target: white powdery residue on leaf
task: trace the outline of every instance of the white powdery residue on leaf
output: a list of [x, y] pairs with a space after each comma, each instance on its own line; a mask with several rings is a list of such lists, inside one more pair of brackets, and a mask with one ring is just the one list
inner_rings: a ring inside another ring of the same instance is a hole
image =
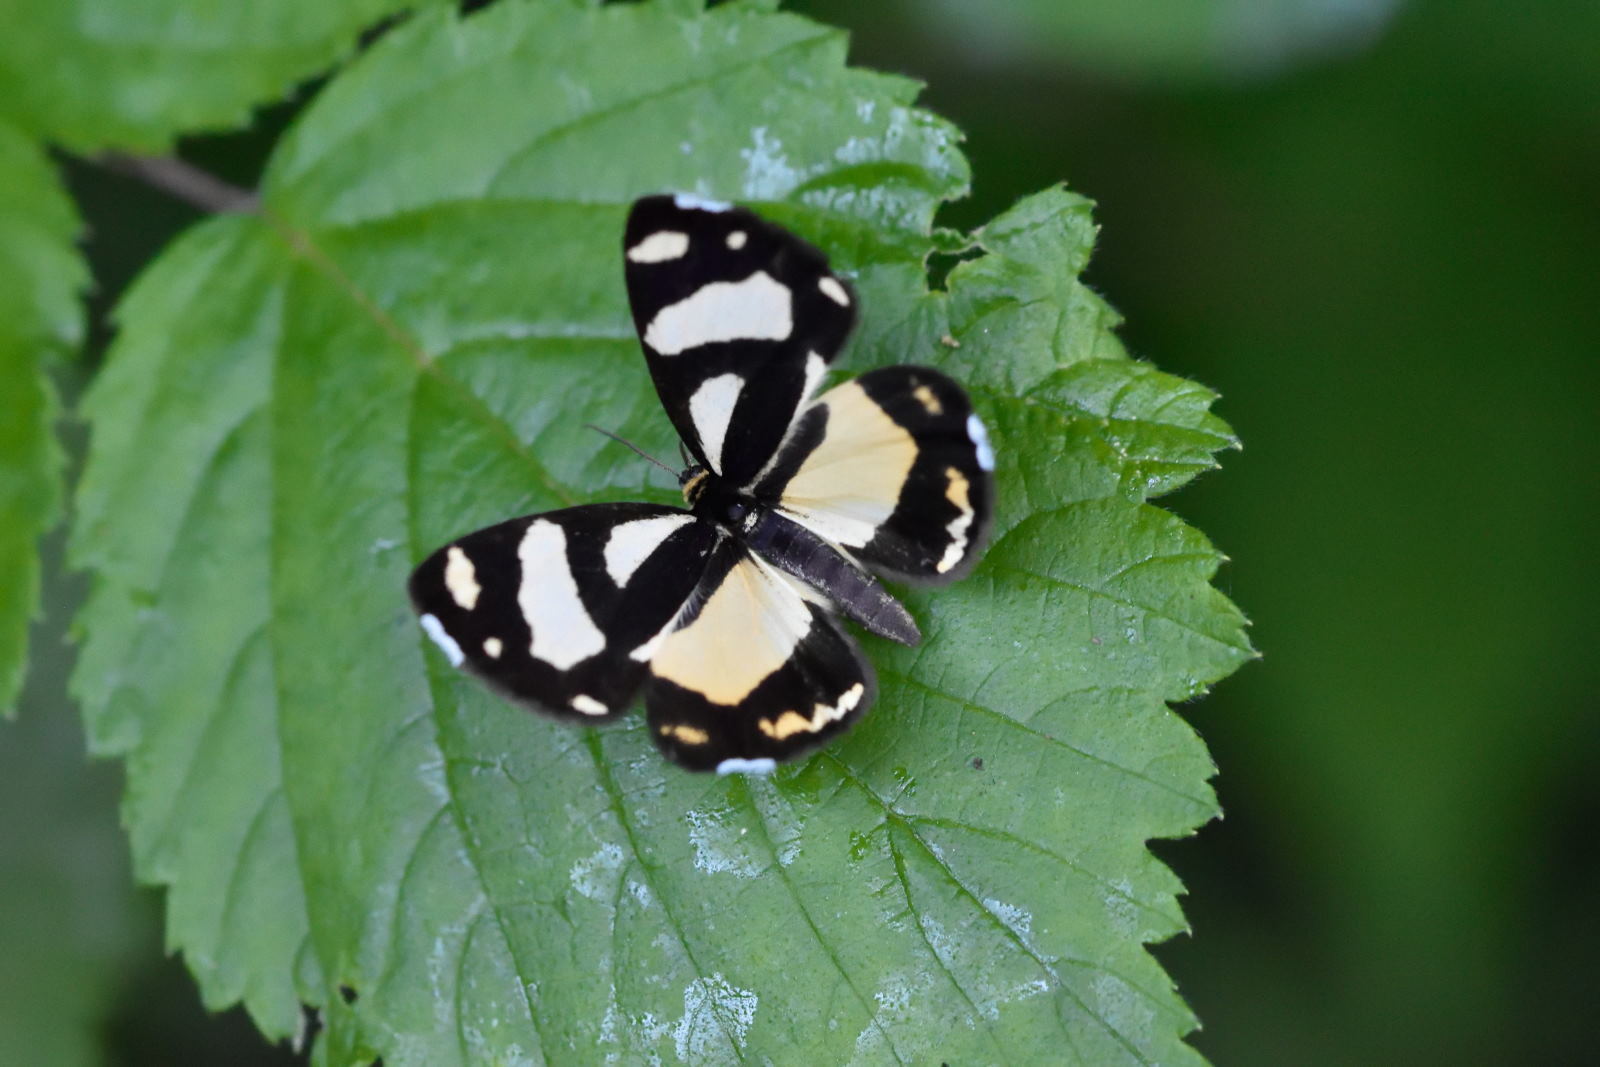
[[1156, 1011], [1145, 997], [1115, 975], [1106, 973], [1097, 976], [1091, 985], [1095, 1010], [1105, 1024], [1138, 1047], [1144, 1047], [1151, 1043]]
[[1031, 935], [1032, 914], [1026, 910], [989, 897], [983, 901], [984, 907], [991, 911], [1002, 922], [1021, 937], [1026, 938]]
[[769, 135], [767, 127], [759, 126], [752, 130], [753, 146], [739, 151], [745, 163], [744, 192], [749, 199], [780, 199], [801, 183], [803, 175], [789, 164], [782, 150], [782, 144], [778, 139]]
[[[916, 1056], [930, 1048], [929, 1037], [938, 1037], [931, 1031], [916, 1025], [919, 1016], [918, 1001], [925, 998], [932, 986], [932, 975], [930, 971], [890, 973], [872, 996], [876, 1006], [872, 1017], [857, 1036], [850, 1066], [859, 1067]], [[891, 1043], [887, 1033], [894, 1029], [896, 1039]]]
[[980, 1014], [989, 1021], [998, 1020], [1000, 1007], [1006, 1004], [1022, 1001], [1049, 992], [1051, 987], [1050, 982], [1043, 978], [1039, 978], [1018, 983], [998, 991], [985, 990], [980, 998], [975, 1001]]
[[803, 825], [792, 804], [777, 788], [770, 778], [751, 778], [748, 783], [752, 799], [763, 820], [779, 864], [787, 868], [800, 854]]
[[597, 902], [609, 905], [615, 898], [616, 883], [623, 859], [621, 847], [613, 843], [603, 843], [596, 852], [575, 862], [569, 872], [569, 880], [573, 888], [584, 897]]
[[909, 132], [916, 128], [912, 120], [912, 111], [904, 107], [895, 107], [891, 110], [889, 121], [882, 135], [882, 140], [886, 150], [891, 151], [905, 140]]
[[639, 1016], [635, 1023], [638, 1028], [638, 1032], [645, 1037], [647, 1041], [653, 1042], [668, 1034], [670, 1028], [667, 1021], [658, 1019], [652, 1012], [645, 1012]]
[[684, 988], [684, 1013], [671, 1032], [680, 1060], [695, 1063], [711, 1062], [709, 1057], [719, 1051], [724, 1040], [740, 1051], [745, 1047], [747, 1034], [754, 1020], [759, 1001], [757, 993], [733, 986], [719, 973], [697, 979]]
[[879, 143], [876, 138], [862, 137], [851, 137], [835, 150], [834, 157], [837, 162], [844, 164], [858, 164], [870, 162], [879, 158], [880, 154], [878, 149]]
[[1128, 879], [1116, 879], [1111, 884], [1111, 889], [1103, 899], [1108, 919], [1111, 925], [1124, 938], [1133, 938], [1137, 934], [1139, 908], [1134, 899], [1134, 888]]
[[929, 945], [940, 961], [948, 965], [955, 960], [957, 953], [956, 945], [941, 923], [930, 915], [919, 913], [917, 919]]
[[473, 925], [483, 913], [489, 901], [480, 892], [463, 913], [454, 920], [438, 927], [425, 959], [425, 966], [433, 1007], [434, 1025], [441, 1027], [456, 1028], [456, 982], [460, 976], [461, 956]]
[[738, 827], [728, 824], [728, 811], [710, 811], [690, 810], [684, 814], [689, 824], [689, 839], [695, 854], [695, 867], [703, 873], [714, 874], [728, 873], [741, 878], [753, 878], [766, 868], [756, 856], [745, 827]]
[[660, 1067], [661, 1058], [655, 1051], [645, 1051], [668, 1033], [668, 1027], [651, 1013], [646, 1012], [637, 1017], [627, 1015], [617, 1006], [614, 985], [609, 1003], [602, 1019], [598, 1042], [602, 1045], [623, 1046], [606, 1052], [605, 1063], [647, 1064], [651, 1067]]

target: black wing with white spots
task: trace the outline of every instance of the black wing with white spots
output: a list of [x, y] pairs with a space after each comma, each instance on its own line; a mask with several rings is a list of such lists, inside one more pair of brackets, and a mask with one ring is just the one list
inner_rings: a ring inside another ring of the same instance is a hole
[[748, 485], [777, 450], [790, 425], [842, 347], [855, 322], [855, 298], [848, 285], [832, 273], [822, 252], [743, 208], [682, 196], [652, 196], [637, 201], [628, 217], [623, 250], [628, 293], [634, 319], [660, 399], [679, 434], [701, 464], [732, 485]]
[[453, 664], [467, 670], [510, 699], [559, 717], [595, 723], [628, 710], [646, 674], [644, 648], [674, 621], [704, 577], [718, 534], [716, 528], [679, 509], [654, 505], [621, 503], [584, 506], [510, 520], [468, 535], [437, 550], [416, 569], [410, 581], [411, 598], [423, 626]]

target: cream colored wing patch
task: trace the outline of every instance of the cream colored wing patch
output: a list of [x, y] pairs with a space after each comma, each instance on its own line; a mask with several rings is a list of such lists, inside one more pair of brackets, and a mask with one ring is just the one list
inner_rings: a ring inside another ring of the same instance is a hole
[[812, 613], [793, 580], [751, 556], [737, 562], [691, 622], [661, 638], [650, 660], [651, 673], [694, 692], [711, 703], [731, 707], [743, 701], [761, 682], [784, 666], [812, 626]]
[[917, 445], [910, 433], [891, 418], [856, 382], [848, 382], [825, 393], [817, 402], [829, 409], [824, 437], [783, 489], [781, 506], [819, 534], [844, 547], [864, 547], [893, 512], [917, 456]]

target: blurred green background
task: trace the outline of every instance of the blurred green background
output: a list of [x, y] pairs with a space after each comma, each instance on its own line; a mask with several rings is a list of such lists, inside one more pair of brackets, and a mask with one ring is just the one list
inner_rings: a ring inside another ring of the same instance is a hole
[[[1124, 333], [1135, 353], [1214, 387], [1246, 450], [1168, 502], [1235, 559], [1219, 580], [1253, 619], [1264, 658], [1185, 711], [1213, 748], [1227, 817], [1192, 840], [1156, 846], [1187, 882], [1193, 934], [1156, 950], [1206, 1024], [1194, 1043], [1218, 1064], [1591, 1062], [1600, 902], [1600, 702], [1595, 637], [1600, 331], [1600, 2], [1548, 0], [1518, 6], [1486, 0], [1141, 0], [1124, 3], [810, 0], [788, 5], [854, 31], [854, 61], [927, 80], [924, 102], [966, 129], [976, 190], [941, 221], [973, 226], [1025, 193], [1060, 179], [1099, 202], [1103, 236], [1089, 278], [1129, 318]], [[204, 1016], [180, 964], [160, 959], [156, 899], [130, 890], [114, 813], [115, 768], [78, 769], [81, 740], [64, 696], [61, 634], [79, 589], [54, 582], [20, 724], [0, 729], [0, 884], [70, 895], [81, 932], [57, 973], [2, 980], [65, 1013], [62, 1048], [98, 1046], [117, 1064], [297, 1062], [286, 1050], [266, 1050], [240, 1015]], [[67, 173], [89, 224], [99, 348], [107, 302], [192, 213], [125, 179], [70, 161]], [[186, 143], [190, 160], [249, 184], [293, 105], [267, 111], [250, 133]], [[28, 926], [21, 894], [0, 904], [8, 929]]]

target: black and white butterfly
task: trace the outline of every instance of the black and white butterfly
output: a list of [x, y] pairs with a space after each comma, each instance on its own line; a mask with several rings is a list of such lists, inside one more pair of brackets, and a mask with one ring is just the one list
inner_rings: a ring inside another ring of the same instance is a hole
[[922, 636], [910, 615], [872, 575], [932, 584], [956, 579], [974, 564], [991, 516], [993, 458], [985, 431], [963, 390], [942, 373], [918, 366], [883, 367], [812, 397], [856, 321], [855, 295], [815, 248], [742, 208], [681, 195], [644, 197], [631, 208], [623, 248], [631, 310], [659, 397], [694, 461], [678, 478], [690, 510], [640, 503], [592, 504], [514, 519], [464, 536], [433, 553], [413, 572], [409, 591], [424, 628], [450, 659], [508, 698], [559, 718], [592, 724], [618, 717], [643, 693], [650, 734], [667, 757], [692, 770], [762, 772], [841, 733], [869, 707], [876, 693], [874, 674], [835, 613], [876, 634], [910, 645]]

